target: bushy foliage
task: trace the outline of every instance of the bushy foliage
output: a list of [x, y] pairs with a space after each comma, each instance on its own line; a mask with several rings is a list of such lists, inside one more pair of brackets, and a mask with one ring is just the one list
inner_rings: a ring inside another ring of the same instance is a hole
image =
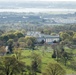
[[45, 71], [44, 73], [43, 71], [43, 75], [66, 75], [66, 72], [65, 71], [59, 64], [55, 63], [49, 63], [46, 68]]
[[[1, 59], [0, 64], [0, 74], [4, 75], [12, 75], [17, 74], [15, 75], [22, 73], [25, 68], [26, 68], [23, 62], [19, 61], [13, 56], [11, 57], [6, 57], [0, 58]], [[2, 74], [2, 73], [3, 73], [4, 74]]]

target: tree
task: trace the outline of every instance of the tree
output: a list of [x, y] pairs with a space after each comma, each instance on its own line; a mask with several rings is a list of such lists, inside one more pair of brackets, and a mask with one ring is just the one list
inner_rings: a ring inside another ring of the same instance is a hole
[[58, 46], [58, 44], [56, 42], [51, 45], [51, 46], [53, 50], [52, 58], [57, 58]]
[[38, 66], [37, 61], [32, 61], [31, 67], [32, 69], [32, 74], [34, 75], [38, 75], [36, 73], [38, 69]]
[[40, 43], [40, 44], [44, 44], [45, 42], [43, 39]]
[[47, 54], [44, 52], [48, 49], [47, 45], [48, 44], [44, 43], [42, 51], [43, 56]]
[[76, 60], [72, 60], [74, 61], [70, 61], [70, 66], [72, 69], [76, 71]]
[[44, 73], [43, 71], [43, 75], [66, 75], [66, 72], [65, 71], [59, 64], [55, 63], [49, 63], [47, 66], [46, 70], [45, 71]]
[[1, 40], [5, 41], [6, 43], [8, 40], [9, 39], [7, 34], [2, 34], [1, 36]]
[[75, 44], [76, 40], [76, 32], [73, 37], [73, 41]]
[[54, 49], [52, 56], [52, 58], [56, 58], [56, 51]]
[[21, 48], [30, 47], [26, 44], [28, 43], [23, 42], [19, 42], [19, 47]]
[[54, 33], [51, 33], [52, 36], [56, 36], [58, 34]]
[[9, 46], [11, 44], [12, 45], [14, 41], [13, 39], [9, 39], [7, 42]]
[[63, 45], [59, 44], [55, 44], [57, 45], [52, 45], [53, 51], [52, 58], [56, 58], [58, 63], [58, 61], [60, 61], [64, 62], [65, 65], [65, 67], [68, 60], [68, 54], [69, 53], [65, 52]]
[[68, 53], [64, 51], [62, 52], [61, 53], [60, 61], [63, 63], [64, 63], [65, 67], [66, 66], [68, 59]]
[[5, 48], [5, 46], [1, 46], [3, 47], [0, 47], [0, 53], [1, 55], [5, 55], [7, 52]]
[[42, 33], [50, 35], [51, 33], [51, 29], [47, 28], [48, 29], [44, 29], [43, 31], [40, 32]]
[[14, 39], [16, 37], [15, 34], [10, 32], [10, 33], [7, 34], [9, 39]]
[[36, 38], [31, 36], [26, 36], [25, 38], [26, 42], [29, 38], [33, 43], [36, 43]]
[[70, 31], [72, 30], [68, 31], [65, 31], [71, 36], [75, 35], [74, 34], [74, 31]]
[[13, 51], [16, 56], [17, 59], [20, 60], [22, 53], [21, 49], [17, 48], [15, 48], [14, 51]]
[[60, 37], [63, 41], [64, 40], [68, 38], [69, 40], [70, 36], [68, 33], [64, 32], [60, 32]]
[[32, 71], [34, 74], [35, 75], [36, 75], [36, 72], [41, 72], [41, 62], [42, 64], [41, 56], [40, 55], [36, 53], [32, 53], [31, 58], [32, 58], [32, 62], [31, 67]]
[[18, 39], [18, 42], [25, 42], [25, 39], [26, 38], [22, 37]]
[[12, 53], [13, 47], [13, 41], [14, 43], [13, 39], [10, 39], [7, 41], [8, 45], [8, 49], [10, 53]]
[[[18, 75], [18, 74], [21, 74], [23, 71], [26, 68], [23, 62], [19, 61], [13, 55], [12, 57], [3, 57], [0, 62], [0, 73], [4, 73], [2, 75]], [[1, 74], [0, 75], [1, 75]]]
[[26, 43], [25, 41], [27, 47], [33, 49], [33, 51], [35, 46], [36, 40], [36, 39], [37, 38], [33, 37], [26, 36], [25, 39]]
[[24, 37], [24, 34], [22, 32], [18, 31], [17, 31], [14, 33], [16, 37], [21, 38], [19, 37]]
[[33, 43], [29, 38], [26, 42], [26, 47], [31, 48], [29, 49], [33, 49], [34, 45], [33, 47]]

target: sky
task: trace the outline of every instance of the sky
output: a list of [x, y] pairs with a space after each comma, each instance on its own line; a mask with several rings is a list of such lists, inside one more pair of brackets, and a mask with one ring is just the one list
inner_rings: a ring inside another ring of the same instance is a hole
[[[28, 8], [28, 7], [32, 7], [32, 8], [35, 7], [35, 8], [38, 7], [39, 8], [38, 4], [40, 4], [41, 5], [40, 1], [50, 1], [49, 3], [51, 4], [46, 5], [45, 3], [48, 3], [48, 2], [44, 2], [43, 7], [49, 7], [50, 9], [56, 8], [55, 10], [57, 9], [57, 11], [59, 11], [58, 9], [62, 9], [63, 10], [62, 8], [64, 8], [64, 11], [70, 11], [70, 10], [72, 11], [75, 11], [70, 9], [75, 9], [76, 12], [76, 0], [0, 0], [0, 8], [2, 9], [0, 11], [2, 10], [2, 11], [7, 11], [7, 10], [5, 10], [5, 8], [21, 8], [22, 9], [24, 7], [25, 8], [25, 7]], [[34, 2], [29, 2], [29, 1], [38, 1], [38, 3], [37, 2], [35, 3]], [[13, 10], [8, 10], [8, 11], [13, 11]], [[66, 1], [66, 2], [62, 2], [62, 1]], [[26, 5], [24, 4], [23, 3], [26, 3]], [[23, 11], [23, 10], [20, 10], [20, 11]], [[39, 12], [40, 10], [38, 9]], [[27, 4], [29, 4], [27, 5]], [[4, 10], [3, 9], [4, 8]], [[43, 3], [43, 2], [42, 2]], [[22, 3], [22, 4], [21, 4]], [[33, 5], [34, 4], [34, 5]], [[37, 5], [36, 4], [37, 4]], [[45, 6], [44, 6], [45, 5]], [[36, 6], [36, 7], [35, 6]], [[41, 7], [40, 8], [41, 8]], [[42, 10], [42, 9], [41, 9]], [[67, 9], [67, 10], [66, 10]], [[17, 11], [17, 10], [16, 10]], [[48, 11], [49, 11], [49, 10]]]
[[[7, 7], [5, 8], [10, 7], [24, 7], [22, 6], [27, 7], [32, 7], [37, 6], [35, 7], [39, 6], [37, 7], [41, 6], [42, 3], [42, 6], [46, 7], [44, 6], [49, 7], [53, 8], [54, 7], [58, 8], [65, 7], [63, 8], [67, 7], [65, 8], [71, 8], [69, 9], [74, 8], [76, 9], [76, 0], [0, 0], [0, 8], [2, 8]], [[47, 1], [45, 2], [39, 2], [41, 1]], [[35, 1], [35, 2], [34, 3], [34, 1]], [[48, 2], [49, 1], [51, 2]], [[24, 4], [23, 5], [23, 3], [24, 3]]]
[[30, 1], [76, 1], [76, 0], [0, 0], [0, 2], [15, 2], [20, 1], [18, 2]]

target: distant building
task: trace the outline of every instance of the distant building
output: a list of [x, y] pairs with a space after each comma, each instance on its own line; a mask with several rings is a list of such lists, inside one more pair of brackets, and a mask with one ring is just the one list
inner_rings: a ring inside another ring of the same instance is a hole
[[31, 31], [27, 32], [26, 36], [29, 36], [36, 37], [38, 42], [45, 41], [45, 43], [50, 44], [54, 42], [55, 41], [57, 41], [58, 42], [60, 38], [59, 35], [54, 36], [42, 34], [39, 32], [38, 32]]
[[37, 37], [41, 37], [41, 33], [36, 31], [37, 32], [33, 31], [29, 31], [29, 33], [28, 31], [26, 35], [29, 36]]
[[59, 41], [59, 36], [54, 36], [48, 35], [50, 36], [46, 35], [42, 37], [38, 37], [37, 39], [39, 43], [40, 42], [43, 40], [46, 42], [44, 43], [50, 44], [54, 42], [55, 41], [59, 42], [57, 41]]

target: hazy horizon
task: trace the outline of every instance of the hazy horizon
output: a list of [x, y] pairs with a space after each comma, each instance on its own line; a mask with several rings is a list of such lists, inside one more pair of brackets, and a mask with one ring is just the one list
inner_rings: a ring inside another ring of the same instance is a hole
[[54, 11], [59, 12], [64, 12], [62, 13], [66, 12], [71, 13], [72, 12], [76, 12], [76, 1], [70, 0], [71, 1], [67, 0], [66, 1], [64, 0], [60, 0], [62, 1], [58, 0], [53, 0], [55, 1], [49, 0], [27, 0], [29, 1], [25, 0], [10, 0], [12, 1], [8, 0], [7, 1], [5, 0], [0, 0], [0, 12], [56, 12]]
[[40, 8], [42, 9], [38, 8], [26, 8], [24, 9], [0, 9], [0, 12], [10, 12], [23, 13], [27, 13], [31, 12], [36, 13], [45, 13], [58, 14], [62, 14], [60, 13], [64, 14], [71, 13], [71, 14], [76, 12], [76, 10], [74, 9], [68, 9], [70, 10], [66, 9], [50, 9]]
[[[35, 1], [28, 0], [28, 1], [21, 0], [23, 1], [19, 0], [20, 1], [17, 0], [12, 2], [12, 1], [7, 0], [7, 2], [4, 0], [5, 1], [0, 1], [0, 8], [21, 8], [19, 7], [25, 8], [29, 8], [27, 7], [33, 8], [31, 7], [36, 8], [52, 8], [50, 9], [55, 8], [59, 8], [57, 9], [61, 8], [64, 9], [62, 8], [69, 9], [76, 9], [76, 1], [49, 1], [51, 0], [45, 1], [46, 0], [42, 1], [38, 1], [37, 0]], [[9, 1], [9, 2], [8, 3], [8, 1]]]

